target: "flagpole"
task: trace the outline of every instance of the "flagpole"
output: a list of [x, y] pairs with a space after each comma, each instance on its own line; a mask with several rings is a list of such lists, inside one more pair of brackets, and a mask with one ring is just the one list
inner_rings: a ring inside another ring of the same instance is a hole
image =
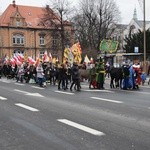
[[146, 27], [145, 14], [145, 0], [143, 0], [143, 15], [144, 19], [143, 26], [144, 40], [144, 65], [143, 63], [144, 67], [144, 69], [143, 67], [145, 73], [146, 71]]

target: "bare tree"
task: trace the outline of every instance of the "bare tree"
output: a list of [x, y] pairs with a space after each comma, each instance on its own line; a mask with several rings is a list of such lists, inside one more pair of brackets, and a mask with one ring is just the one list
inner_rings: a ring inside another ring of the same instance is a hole
[[72, 25], [69, 19], [69, 16], [71, 12], [70, 10], [71, 10], [69, 6], [70, 6], [69, 2], [66, 0], [52, 0], [51, 3], [51, 7], [52, 5], [51, 9], [48, 4], [46, 7], [46, 9], [44, 9], [45, 13], [44, 12], [44, 16], [41, 21], [46, 27], [51, 27], [52, 33], [52, 37], [58, 38], [60, 42], [58, 42], [60, 47], [61, 47], [62, 54], [61, 54], [63, 58], [63, 56], [64, 50], [66, 46], [70, 46], [72, 42], [72, 37], [71, 37], [73, 30]]
[[112, 28], [112, 25], [117, 22], [120, 16], [120, 13], [118, 9], [114, 0], [82, 0], [80, 3], [80, 11], [77, 12], [80, 12], [76, 15], [75, 20], [76, 31], [82, 46], [85, 46], [86, 50], [88, 47], [92, 52], [93, 53], [93, 50], [99, 50], [100, 41], [105, 38], [109, 38]]

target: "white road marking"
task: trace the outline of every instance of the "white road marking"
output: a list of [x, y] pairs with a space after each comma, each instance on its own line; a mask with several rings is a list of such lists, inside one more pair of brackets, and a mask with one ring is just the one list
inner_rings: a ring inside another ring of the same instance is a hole
[[74, 122], [70, 121], [66, 119], [58, 119], [58, 121], [68, 125], [76, 128], [82, 130], [86, 132], [94, 135], [99, 136], [106, 135], [104, 133], [94, 129], [88, 127]]
[[0, 96], [0, 100], [7, 100], [7, 98]]
[[43, 91], [44, 88], [36, 86], [30, 86], [37, 89], [42, 89]]
[[114, 100], [101, 98], [97, 97], [90, 97], [93, 99], [97, 99], [98, 100], [110, 102], [117, 103], [124, 103], [122, 101], [118, 101]]
[[19, 89], [15, 89], [13, 90], [21, 93], [24, 93], [25, 95], [32, 96], [40, 97], [44, 97], [44, 96], [38, 93], [30, 93], [25, 91], [17, 90]]
[[134, 93], [145, 94], [150, 95], [150, 92], [146, 92], [140, 91], [142, 92], [138, 91], [133, 91], [125, 90], [122, 92], [129, 92]]
[[25, 95], [31, 96], [40, 97], [44, 97], [44, 96], [38, 93], [28, 93]]
[[19, 90], [17, 89], [15, 89], [13, 90], [21, 93], [28, 94], [28, 92]]
[[94, 89], [91, 89], [87, 90], [83, 90], [81, 91], [85, 91], [89, 92], [87, 91], [92, 92], [90, 91], [98, 92], [102, 92], [115, 93], [114, 91], [104, 90]]
[[0, 80], [1, 82], [8, 83], [12, 83], [10, 81], [3, 79], [5, 80]]
[[34, 108], [20, 103], [16, 103], [15, 105], [26, 109], [31, 111], [36, 112], [40, 110]]
[[57, 93], [65, 94], [70, 95], [74, 95], [74, 93], [67, 92], [59, 91], [54, 91]]
[[14, 83], [17, 85], [24, 86], [25, 84], [18, 83]]

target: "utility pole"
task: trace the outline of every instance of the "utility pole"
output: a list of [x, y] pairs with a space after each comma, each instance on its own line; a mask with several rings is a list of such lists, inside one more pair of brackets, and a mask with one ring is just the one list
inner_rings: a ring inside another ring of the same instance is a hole
[[146, 26], [145, 15], [146, 17], [145, 12], [145, 0], [143, 0], [143, 15], [144, 19], [143, 26], [144, 40], [144, 65], [143, 63], [144, 67], [143, 65], [144, 69], [143, 67], [145, 73], [146, 71]]

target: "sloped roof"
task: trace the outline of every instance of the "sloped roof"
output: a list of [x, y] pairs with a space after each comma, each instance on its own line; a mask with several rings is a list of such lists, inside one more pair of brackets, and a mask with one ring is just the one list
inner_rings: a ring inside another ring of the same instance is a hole
[[0, 26], [9, 26], [11, 16], [12, 18], [14, 14], [18, 11], [23, 18], [25, 18], [25, 22], [26, 22], [28, 27], [33, 28], [38, 28], [41, 26], [38, 26], [41, 20], [42, 17], [43, 19], [44, 13], [44, 7], [40, 7], [28, 6], [10, 4], [7, 8], [2, 14], [0, 17]]
[[[140, 20], [135, 20], [137, 24], [141, 27], [143, 27], [144, 21]], [[150, 21], [145, 21], [146, 24], [150, 24]]]
[[122, 30], [126, 29], [128, 25], [124, 24], [116, 24], [116, 27], [120, 29], [124, 29]]

